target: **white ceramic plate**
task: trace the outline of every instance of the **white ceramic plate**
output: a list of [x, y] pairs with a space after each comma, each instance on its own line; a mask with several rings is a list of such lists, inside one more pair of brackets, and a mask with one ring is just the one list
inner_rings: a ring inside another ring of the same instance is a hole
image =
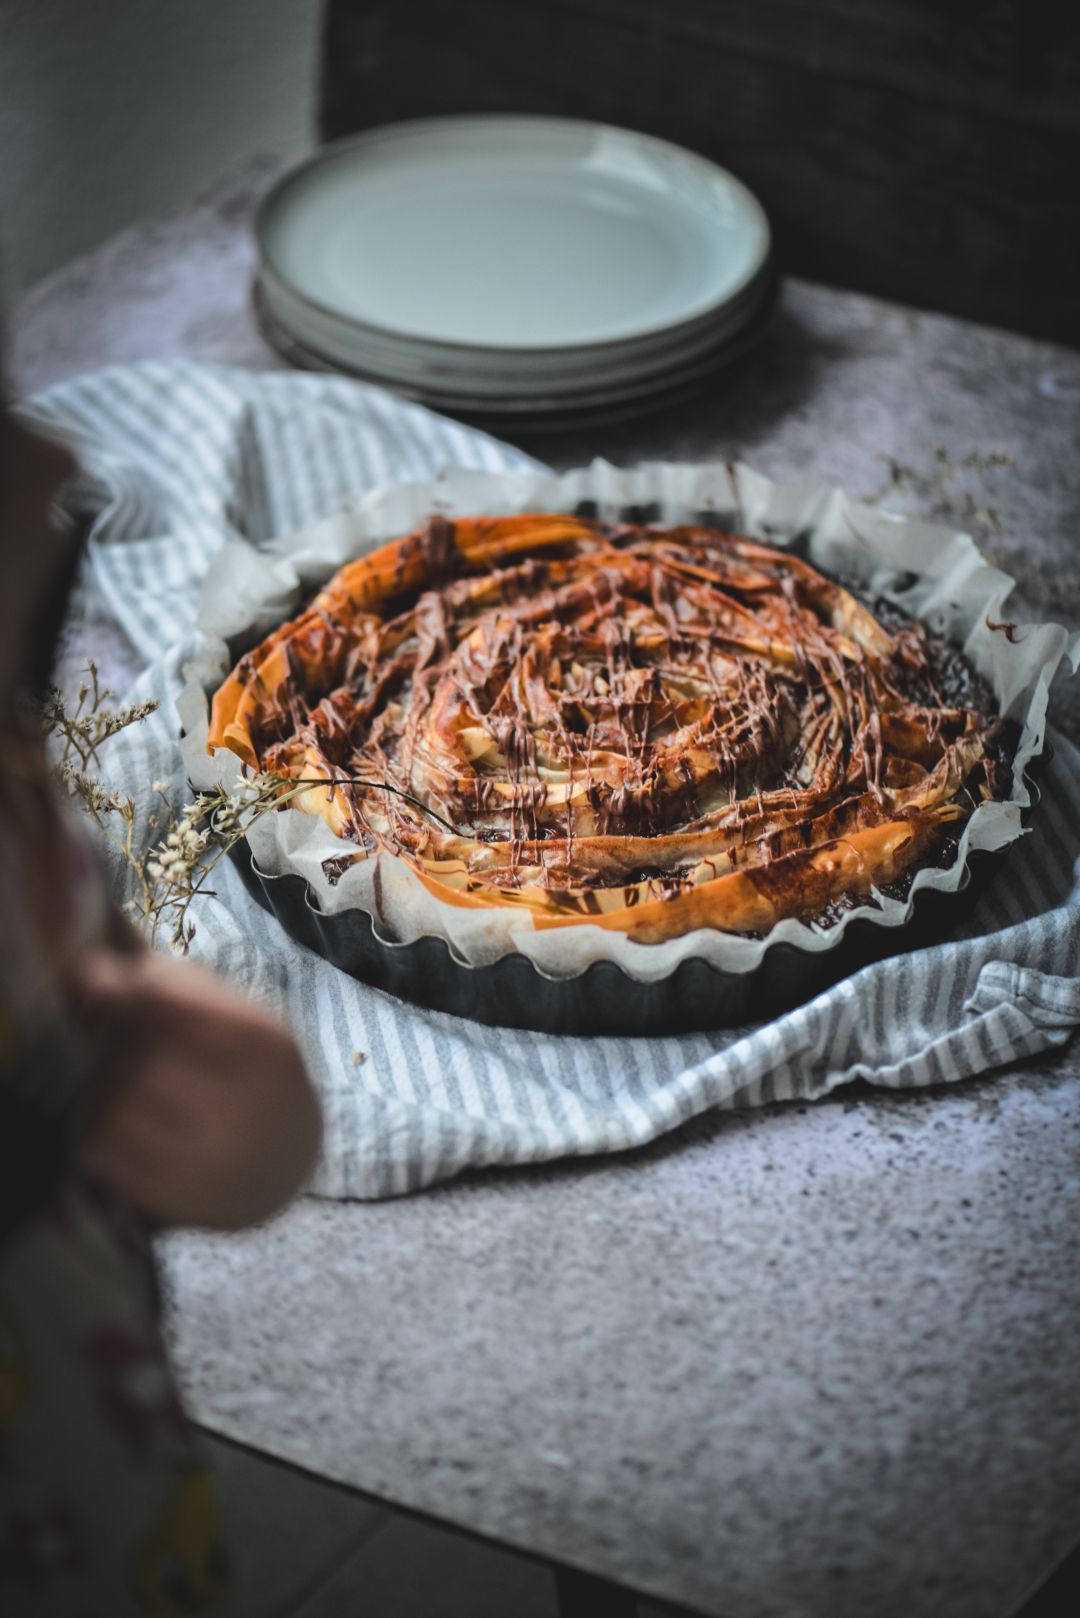
[[452, 416], [458, 416], [484, 424], [492, 430], [558, 432], [641, 415], [682, 402], [731, 365], [745, 356], [767, 331], [772, 311], [771, 301], [729, 339], [689, 363], [676, 366], [641, 383], [571, 393], [557, 392], [547, 396], [509, 392], [497, 396], [447, 391], [429, 386], [388, 382], [386, 377], [362, 366], [343, 364], [316, 348], [308, 347], [279, 325], [256, 284], [254, 302], [257, 321], [265, 338], [289, 363], [308, 370], [340, 372], [379, 386], [390, 386], [400, 395]]
[[389, 386], [465, 392], [479, 399], [504, 395], [569, 396], [602, 388], [634, 385], [705, 356], [749, 324], [770, 300], [774, 287], [773, 277], [763, 274], [709, 320], [674, 330], [646, 349], [608, 345], [596, 359], [594, 350], [562, 352], [558, 365], [547, 354], [543, 365], [516, 364], [497, 350], [501, 362], [477, 366], [457, 358], [453, 363], [423, 348], [385, 343], [379, 335], [308, 309], [274, 277], [260, 276], [258, 286], [262, 305], [278, 327], [337, 364], [375, 376]]
[[265, 284], [278, 283], [311, 317], [341, 321], [358, 330], [465, 365], [511, 351], [525, 360], [623, 344], [646, 344], [710, 318], [749, 288], [769, 260], [769, 229], [763, 211], [750, 193], [726, 171], [667, 142], [607, 126], [552, 118], [488, 116], [423, 120], [392, 125], [325, 148], [279, 182], [261, 207], [257, 227]]
[[527, 349], [492, 346], [483, 347], [412, 340], [355, 322], [310, 303], [281, 279], [264, 259], [257, 276], [261, 296], [282, 323], [304, 340], [338, 355], [342, 363], [356, 363], [362, 353], [365, 359], [377, 357], [380, 364], [410, 373], [421, 369], [470, 383], [477, 378], [558, 378], [574, 372], [643, 368], [670, 351], [672, 345], [711, 335], [720, 323], [734, 327], [751, 314], [770, 292], [776, 280], [769, 260], [738, 294], [698, 319], [618, 343]]

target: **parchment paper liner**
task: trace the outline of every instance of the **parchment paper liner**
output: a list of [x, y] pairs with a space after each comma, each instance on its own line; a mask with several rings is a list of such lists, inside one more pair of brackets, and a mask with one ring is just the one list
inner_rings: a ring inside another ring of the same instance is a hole
[[[828, 571], [860, 580], [956, 644], [992, 685], [1003, 713], [1023, 724], [1010, 800], [979, 805], [966, 825], [952, 866], [919, 870], [911, 887], [955, 891], [965, 884], [970, 851], [999, 849], [1022, 835], [1021, 811], [1029, 802], [1023, 767], [1043, 750], [1049, 689], [1058, 670], [1080, 666], [1080, 637], [1055, 624], [1000, 627], [1014, 580], [987, 562], [968, 535], [850, 501], [839, 489], [807, 480], [777, 483], [740, 464], [681, 465], [661, 462], [625, 472], [599, 460], [572, 473], [483, 474], [450, 469], [436, 481], [373, 489], [336, 517], [307, 526], [259, 551], [237, 543], [225, 544], [204, 581], [197, 620], [204, 641], [178, 705], [184, 729], [183, 752], [190, 780], [199, 789], [238, 780], [241, 763], [230, 753], [207, 754], [208, 698], [243, 651], [287, 617], [345, 561], [411, 530], [435, 510], [453, 516], [544, 510], [571, 511], [588, 501], [592, 516], [672, 523], [700, 519], [783, 547], [789, 545]], [[827, 930], [788, 918], [759, 941], [706, 928], [652, 946], [588, 924], [542, 931], [517, 910], [467, 911], [443, 903], [427, 892], [404, 862], [385, 852], [356, 863], [333, 885], [321, 864], [348, 849], [317, 816], [287, 810], [262, 817], [248, 838], [257, 864], [268, 875], [296, 872], [308, 880], [312, 901], [327, 914], [358, 907], [371, 914], [377, 937], [401, 944], [428, 933], [443, 938], [461, 963], [481, 967], [514, 950], [526, 954], [547, 977], [575, 976], [599, 959], [614, 961], [633, 978], [649, 982], [667, 976], [683, 958], [698, 956], [725, 972], [755, 969], [768, 946], [783, 939], [814, 953], [832, 947], [856, 917], [895, 927], [909, 919], [912, 905], [873, 891], [876, 903], [857, 906]]]

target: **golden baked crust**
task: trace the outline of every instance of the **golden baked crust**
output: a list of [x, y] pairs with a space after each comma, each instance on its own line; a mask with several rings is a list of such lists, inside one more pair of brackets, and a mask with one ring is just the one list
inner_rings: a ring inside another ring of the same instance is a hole
[[649, 944], [702, 927], [763, 934], [785, 916], [828, 919], [838, 907], [939, 860], [980, 798], [1001, 794], [1000, 725], [965, 664], [962, 701], [941, 696], [952, 659], [918, 624], [893, 613], [890, 629], [848, 591], [793, 554], [703, 527], [607, 525], [570, 516], [530, 514], [504, 518], [432, 519], [419, 530], [343, 567], [306, 609], [242, 659], [214, 696], [208, 748], [229, 748], [250, 766], [315, 785], [292, 800], [354, 846], [344, 860], [386, 849], [403, 858], [432, 893], [453, 906], [518, 907], [543, 928], [592, 923]]

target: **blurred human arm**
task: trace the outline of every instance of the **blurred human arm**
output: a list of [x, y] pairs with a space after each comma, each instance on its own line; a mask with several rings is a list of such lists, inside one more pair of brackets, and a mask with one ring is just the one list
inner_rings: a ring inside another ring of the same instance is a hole
[[241, 998], [200, 967], [141, 948], [123, 953], [104, 945], [87, 953], [72, 973], [72, 990], [109, 1069], [101, 1075], [101, 1103], [84, 1139], [80, 1157], [87, 1168], [160, 1224], [236, 1228], [265, 1219], [302, 1188], [316, 1161], [321, 1139], [320, 1112], [297, 1045], [284, 1026], [262, 1008]]
[[187, 962], [155, 955], [105, 898], [101, 873], [53, 804], [39, 728], [27, 718], [26, 698], [47, 686], [80, 558], [74, 531], [58, 510], [59, 496], [76, 463], [65, 444], [3, 407], [0, 396], [0, 921], [0, 1243], [45, 1206], [72, 1164], [83, 1164], [158, 1222], [233, 1227], [266, 1217], [300, 1188], [314, 1164], [320, 1141], [320, 1115], [296, 1044], [281, 1023]]

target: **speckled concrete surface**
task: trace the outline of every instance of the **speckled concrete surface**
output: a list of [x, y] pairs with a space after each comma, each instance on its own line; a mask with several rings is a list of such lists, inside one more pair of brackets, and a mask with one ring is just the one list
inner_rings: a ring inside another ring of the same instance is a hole
[[[268, 1228], [239, 1237], [174, 1236], [165, 1244], [177, 1351], [196, 1414], [214, 1428], [379, 1495], [724, 1617], [1003, 1618], [1080, 1530], [1080, 1061], [1068, 1051], [1060, 1059], [944, 1092], [892, 1097], [855, 1094], [819, 1105], [702, 1121], [634, 1158], [473, 1179], [408, 1201], [372, 1206], [302, 1203]], [[702, 403], [647, 422], [529, 441], [533, 451], [563, 466], [599, 453], [620, 461], [739, 454], [772, 475], [809, 468], [863, 494], [887, 482], [886, 455], [919, 472], [890, 496], [897, 506], [972, 505], [981, 540], [1021, 577], [1027, 605], [1076, 621], [1080, 607], [1080, 354], [796, 282], [764, 347]], [[176, 220], [138, 228], [44, 283], [14, 311], [14, 371], [23, 392], [97, 363], [169, 354], [264, 366], [277, 363], [253, 330], [247, 307], [251, 200], [275, 167], [267, 160]], [[1006, 452], [1015, 464], [941, 476], [938, 445], [957, 463], [971, 450]], [[1058, 705], [1058, 721], [1077, 735], [1076, 703]]]
[[703, 1124], [633, 1159], [481, 1179], [395, 1205], [304, 1205], [268, 1229], [238, 1238], [175, 1237], [168, 1246], [179, 1350], [196, 1408], [209, 1423], [388, 1497], [718, 1614], [974, 1618], [1002, 1616], [1075, 1534], [1080, 1483], [1080, 1394], [1075, 1361], [1080, 1312], [1080, 1110], [1075, 1069], [1058, 1066], [941, 1095], [856, 1100]]

